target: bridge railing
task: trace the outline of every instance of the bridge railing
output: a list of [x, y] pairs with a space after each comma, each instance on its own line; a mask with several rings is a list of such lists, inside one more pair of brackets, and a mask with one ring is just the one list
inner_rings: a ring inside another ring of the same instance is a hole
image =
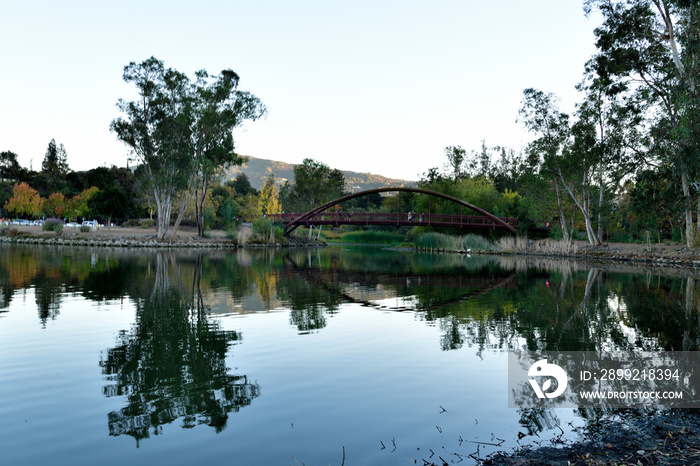
[[[342, 212], [324, 212], [313, 215], [304, 221], [303, 225], [339, 225], [343, 224], [366, 225], [413, 225], [465, 227], [482, 227], [503, 228], [494, 219], [485, 216], [473, 215], [431, 214], [420, 213]], [[303, 214], [293, 213], [267, 215], [271, 219], [288, 223], [298, 218]], [[518, 219], [510, 217], [500, 217], [504, 221], [515, 228], [518, 224]]]

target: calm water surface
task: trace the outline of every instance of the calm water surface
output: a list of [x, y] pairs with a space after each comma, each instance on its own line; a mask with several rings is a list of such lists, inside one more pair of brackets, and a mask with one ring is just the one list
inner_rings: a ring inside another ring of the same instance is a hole
[[509, 349], [574, 350], [627, 349], [698, 349], [698, 288], [695, 279], [676, 272], [594, 268], [576, 263], [422, 254], [361, 247], [333, 247], [317, 250], [278, 250], [218, 252], [132, 251], [72, 248], [0, 246], [0, 464], [86, 464], [342, 464], [373, 464], [423, 464], [423, 460], [471, 463], [494, 452], [539, 442], [549, 446], [600, 413], [565, 410], [527, 411], [507, 408], [507, 353]]

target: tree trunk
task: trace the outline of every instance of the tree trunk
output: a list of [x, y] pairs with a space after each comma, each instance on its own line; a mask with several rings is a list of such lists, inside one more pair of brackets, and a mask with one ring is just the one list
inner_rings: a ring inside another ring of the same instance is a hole
[[602, 162], [599, 166], [598, 178], [599, 184], [598, 214], [598, 231], [597, 235], [599, 240], [602, 241], [603, 239], [603, 220], [602, 215], [604, 199], [604, 191], [603, 170], [603, 166]]
[[194, 197], [195, 211], [195, 219], [197, 227], [198, 237], [203, 237], [203, 229], [200, 220], [199, 196], [198, 190], [196, 189], [195, 189]]
[[569, 252], [570, 251], [573, 244], [574, 234], [574, 229], [575, 215], [576, 207], [572, 205], [572, 212], [569, 231], [570, 229], [570, 235], [568, 243], [567, 252]]
[[[601, 244], [599, 239], [596, 234], [593, 228], [591, 219], [589, 213], [586, 208], [579, 200], [564, 180], [564, 179], [560, 169], [558, 174], [563, 186], [570, 196], [576, 205], [582, 213], [584, 217], [586, 228], [587, 233], [590, 244], [597, 246]], [[587, 203], [586, 198], [584, 193], [584, 203]]]
[[700, 232], [700, 194], [698, 194], [697, 209], [697, 217], [696, 232]]
[[600, 273], [600, 269], [590, 269], [587, 279], [584, 291], [584, 295], [581, 302], [576, 310], [567, 321], [563, 324], [562, 328], [567, 331], [572, 324], [573, 324], [574, 320], [579, 314], [586, 315], [588, 311], [592, 288]]
[[159, 198], [157, 196], [153, 196], [156, 203], [156, 236], [158, 239], [162, 238], [162, 234], [163, 234], [161, 225], [162, 219], [162, 215]]
[[646, 233], [647, 245], [647, 251], [650, 252], [651, 252], [651, 239], [650, 241], [651, 235], [649, 230], [646, 230], [645, 233]]
[[201, 189], [198, 196], [196, 200], [197, 207], [196, 208], [197, 219], [198, 233], [199, 237], [204, 237], [205, 231], [203, 206], [208, 189], [209, 181], [209, 176], [203, 176], [201, 185]]
[[561, 193], [558, 181], [554, 180], [554, 184], [557, 201], [557, 205], [559, 213], [560, 225], [562, 230], [563, 236], [565, 242], [569, 243], [570, 241], [569, 231], [567, 226], [564, 212], [562, 206]]
[[162, 251], [157, 251], [155, 258], [155, 269], [153, 290], [151, 294], [151, 300], [156, 299], [170, 288], [170, 282], [168, 272], [168, 263], [169, 265], [168, 256]]
[[680, 54], [680, 50], [677, 43], [675, 35], [673, 20], [665, 0], [653, 0], [663, 20], [666, 27], [667, 36], [666, 39], [668, 42], [671, 49], [673, 62], [680, 76], [688, 85], [692, 93], [695, 91], [695, 81], [693, 76], [688, 76], [682, 62]]
[[189, 204], [194, 194], [196, 194], [197, 184], [197, 169], [201, 153], [197, 152], [191, 166], [184, 194], [183, 201], [181, 205], [179, 213], [174, 225], [173, 232], [171, 236], [171, 241], [175, 238], [178, 229], [182, 219], [183, 219], [185, 211]]
[[588, 238], [590, 244], [596, 245], [600, 245], [600, 242], [594, 228], [590, 213], [590, 207], [591, 203], [590, 198], [590, 193], [586, 193], [584, 196], [585, 201], [583, 206], [586, 212], [584, 215], [585, 224]]
[[[184, 214], [193, 196], [195, 196], [196, 198], [197, 190], [195, 175], [194, 174], [189, 177], [186, 189], [184, 192], [183, 202], [182, 202], [179, 213], [174, 225], [173, 232], [171, 236], [171, 242], [175, 237], [180, 226], [181, 221], [184, 217]], [[195, 203], [196, 206], [196, 200]]]
[[171, 243], [174, 240], [178, 231], [180, 223], [184, 216], [185, 211], [193, 195], [187, 193], [190, 191], [184, 193], [183, 200], [181, 204], [179, 213], [174, 224], [170, 239]]
[[169, 225], [170, 211], [170, 196], [162, 196], [160, 192], [154, 189], [154, 196], [157, 208], [157, 239], [162, 240], [167, 233]]

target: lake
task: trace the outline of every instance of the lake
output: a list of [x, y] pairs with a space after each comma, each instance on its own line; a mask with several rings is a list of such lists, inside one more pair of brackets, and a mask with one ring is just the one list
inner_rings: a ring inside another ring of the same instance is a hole
[[1, 245], [0, 254], [0, 442], [3, 464], [139, 465], [144, 464], [377, 464], [472, 463], [493, 453], [532, 444], [557, 445], [563, 439], [576, 438], [576, 429], [606, 412], [570, 409], [528, 410], [507, 407], [507, 354], [514, 349], [572, 351], [627, 350], [698, 350], [698, 280], [679, 270], [647, 270], [615, 265], [590, 265], [567, 261], [421, 253], [360, 246], [333, 246], [317, 249], [266, 249], [205, 252]]

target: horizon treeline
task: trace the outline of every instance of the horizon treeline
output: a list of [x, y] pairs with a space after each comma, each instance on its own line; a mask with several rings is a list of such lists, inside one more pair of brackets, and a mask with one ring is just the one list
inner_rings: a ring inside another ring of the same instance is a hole
[[[129, 218], [148, 217], [148, 200], [138, 173], [124, 167], [99, 167], [82, 171], [72, 171], [68, 165], [67, 152], [63, 144], [58, 144], [52, 139], [48, 144], [40, 170], [22, 167], [18, 162], [16, 153], [9, 151], [0, 152], [0, 217], [6, 217], [12, 213], [19, 217], [32, 218], [86, 218], [91, 213], [87, 206], [87, 201], [98, 191], [109, 192], [122, 202], [120, 217]], [[8, 204], [17, 190], [23, 195], [16, 197], [19, 202], [8, 209]]]
[[[584, 64], [580, 82], [573, 84], [582, 96], [572, 114], [560, 111], [557, 96], [545, 90], [526, 87], [516, 120], [534, 137], [521, 153], [506, 147], [486, 145], [469, 151], [455, 144], [445, 148], [446, 165], [430, 169], [419, 181], [421, 187], [457, 196], [498, 215], [518, 217], [526, 233], [528, 226], [550, 224], [551, 235], [569, 242], [581, 238], [596, 246], [604, 241], [663, 240], [683, 241], [689, 248], [698, 245], [700, 234], [700, 3], [677, 0], [584, 0], [584, 14], [599, 13], [603, 23], [594, 30], [596, 53]], [[254, 95], [237, 89], [238, 75], [229, 69], [214, 77], [201, 70], [192, 79], [152, 57], [141, 63], [131, 63], [124, 68], [124, 81], [135, 84], [142, 99], [118, 104], [121, 114], [110, 127], [140, 161], [138, 170], [100, 168], [74, 173], [67, 166], [66, 149], [51, 141], [40, 172], [20, 168], [12, 151], [0, 153], [0, 179], [23, 181], [32, 191], [21, 192], [26, 205], [37, 205], [36, 198], [86, 199], [93, 192], [112, 189], [127, 197], [124, 212], [103, 203], [91, 203], [101, 214], [121, 219], [155, 215], [160, 239], [167, 233], [172, 217], [176, 217], [174, 232], [182, 218], [193, 216], [201, 236], [208, 225], [230, 225], [232, 219], [253, 221], [265, 215], [327, 201], [326, 197], [345, 192], [345, 181], [340, 172], [310, 158], [295, 168], [295, 180], [285, 186], [276, 186], [272, 173], [260, 193], [248, 189], [244, 178], [220, 184], [223, 168], [244, 162], [235, 152], [232, 130], [246, 120], [254, 121], [267, 111]], [[405, 194], [372, 201], [377, 208], [392, 211], [426, 211], [425, 197]], [[9, 209], [14, 185], [5, 182], [0, 189], [0, 206], [25, 215], [37, 215], [29, 210]], [[434, 201], [430, 211], [451, 213], [456, 207]]]

